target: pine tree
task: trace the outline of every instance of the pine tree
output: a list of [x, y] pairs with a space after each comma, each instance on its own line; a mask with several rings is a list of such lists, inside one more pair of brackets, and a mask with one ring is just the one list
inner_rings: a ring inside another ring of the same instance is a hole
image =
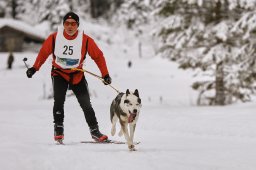
[[16, 11], [17, 5], [16, 0], [7, 0], [3, 1], [0, 1], [0, 16], [7, 18], [11, 18], [15, 19], [16, 17]]
[[56, 30], [58, 25], [61, 23], [63, 17], [70, 9], [70, 5], [68, 0], [46, 0], [48, 1], [42, 0], [27, 0], [25, 1], [21, 0], [17, 0], [18, 7], [17, 8], [17, 18], [18, 18], [24, 21], [33, 25], [40, 23], [47, 20], [51, 23], [51, 29]]
[[27, 23], [33, 25], [39, 22], [40, 13], [39, 9], [40, 3], [40, 1], [28, 0], [25, 1], [21, 0], [17, 0], [17, 4], [18, 6], [16, 11], [17, 15], [17, 19], [19, 19], [26, 22]]
[[124, 24], [130, 29], [136, 28], [142, 24], [147, 24], [149, 21], [149, 15], [151, 12], [152, 11], [151, 0], [131, 0], [127, 1], [124, 1], [121, 6], [119, 10], [117, 10], [117, 14], [114, 17], [115, 22], [119, 23], [120, 24]]
[[107, 12], [110, 8], [110, 1], [108, 0], [90, 0], [91, 10], [91, 15], [93, 18], [97, 18], [103, 16], [108, 16], [106, 15], [107, 13]]
[[[234, 1], [224, 0], [215, 1], [207, 0], [185, 0], [181, 1], [177, 0], [163, 0], [161, 1], [155, 1], [155, 10], [162, 22], [155, 34], [161, 38], [161, 42], [159, 46], [159, 52], [163, 55], [180, 64], [180, 68], [186, 69], [191, 68], [197, 71], [197, 75], [204, 76], [203, 80], [196, 81], [192, 86], [194, 89], [199, 90], [198, 104], [206, 103], [213, 105], [223, 105], [234, 102], [234, 100], [238, 99], [245, 101], [250, 99], [250, 94], [254, 88], [253, 79], [247, 76], [255, 74], [254, 72], [248, 73], [248, 67], [255, 63], [251, 56], [254, 42], [252, 40], [243, 38], [243, 34], [235, 26], [240, 18], [247, 12], [255, 8], [255, 0]], [[250, 58], [251, 64], [242, 64]], [[249, 35], [253, 31], [246, 31]], [[247, 83], [243, 82], [247, 79]]]
[[7, 1], [5, 0], [0, 0], [0, 18], [4, 17], [6, 12], [5, 10], [7, 5]]
[[90, 0], [73, 0], [71, 1], [70, 10], [75, 12], [82, 18], [87, 18], [91, 17], [90, 12], [91, 8], [90, 7]]
[[46, 10], [41, 12], [44, 17], [40, 18], [41, 22], [43, 20], [49, 20], [51, 24], [51, 26], [53, 30], [57, 30], [58, 25], [60, 25], [65, 14], [70, 11], [70, 5], [68, 0], [53, 0], [49, 3], [45, 3], [43, 5], [47, 8], [45, 8]]

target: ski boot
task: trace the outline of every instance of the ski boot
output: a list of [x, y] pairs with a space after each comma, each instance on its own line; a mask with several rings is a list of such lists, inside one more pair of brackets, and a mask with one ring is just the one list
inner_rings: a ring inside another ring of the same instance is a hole
[[63, 124], [59, 124], [55, 123], [54, 128], [54, 139], [57, 143], [62, 144], [63, 144], [64, 136], [64, 128]]
[[99, 129], [98, 125], [90, 127], [90, 132], [93, 139], [97, 142], [102, 142], [107, 141], [108, 137], [108, 136], [105, 135], [100, 132]]

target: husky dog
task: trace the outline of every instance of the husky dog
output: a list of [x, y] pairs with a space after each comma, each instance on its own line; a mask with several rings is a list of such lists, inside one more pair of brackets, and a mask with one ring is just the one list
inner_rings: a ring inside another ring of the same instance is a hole
[[[129, 150], [135, 151], [135, 147], [133, 141], [136, 124], [137, 121], [139, 116], [141, 105], [141, 100], [139, 97], [139, 93], [137, 89], [132, 93], [127, 89], [126, 93], [119, 93], [115, 99], [113, 101], [110, 108], [110, 116], [112, 124], [111, 135], [114, 136], [116, 131], [116, 124], [118, 120], [121, 126], [121, 129], [118, 136], [122, 136], [124, 133], [124, 136], [127, 142]], [[128, 125], [129, 123], [129, 129], [130, 133], [129, 135], [128, 129]]]

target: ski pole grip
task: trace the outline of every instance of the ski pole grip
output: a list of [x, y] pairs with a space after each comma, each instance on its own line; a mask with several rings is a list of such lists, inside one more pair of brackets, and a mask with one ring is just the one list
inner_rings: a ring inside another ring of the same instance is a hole
[[29, 68], [26, 62], [27, 60], [26, 56], [23, 60], [24, 63], [27, 69], [29, 69]]

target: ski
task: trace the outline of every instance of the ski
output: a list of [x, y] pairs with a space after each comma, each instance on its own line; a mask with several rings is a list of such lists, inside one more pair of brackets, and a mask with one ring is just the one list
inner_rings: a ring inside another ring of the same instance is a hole
[[[126, 142], [113, 140], [106, 140], [101, 142], [97, 141], [81, 141], [81, 143], [90, 144], [126, 144]], [[141, 142], [134, 142], [134, 145], [137, 145]]]

